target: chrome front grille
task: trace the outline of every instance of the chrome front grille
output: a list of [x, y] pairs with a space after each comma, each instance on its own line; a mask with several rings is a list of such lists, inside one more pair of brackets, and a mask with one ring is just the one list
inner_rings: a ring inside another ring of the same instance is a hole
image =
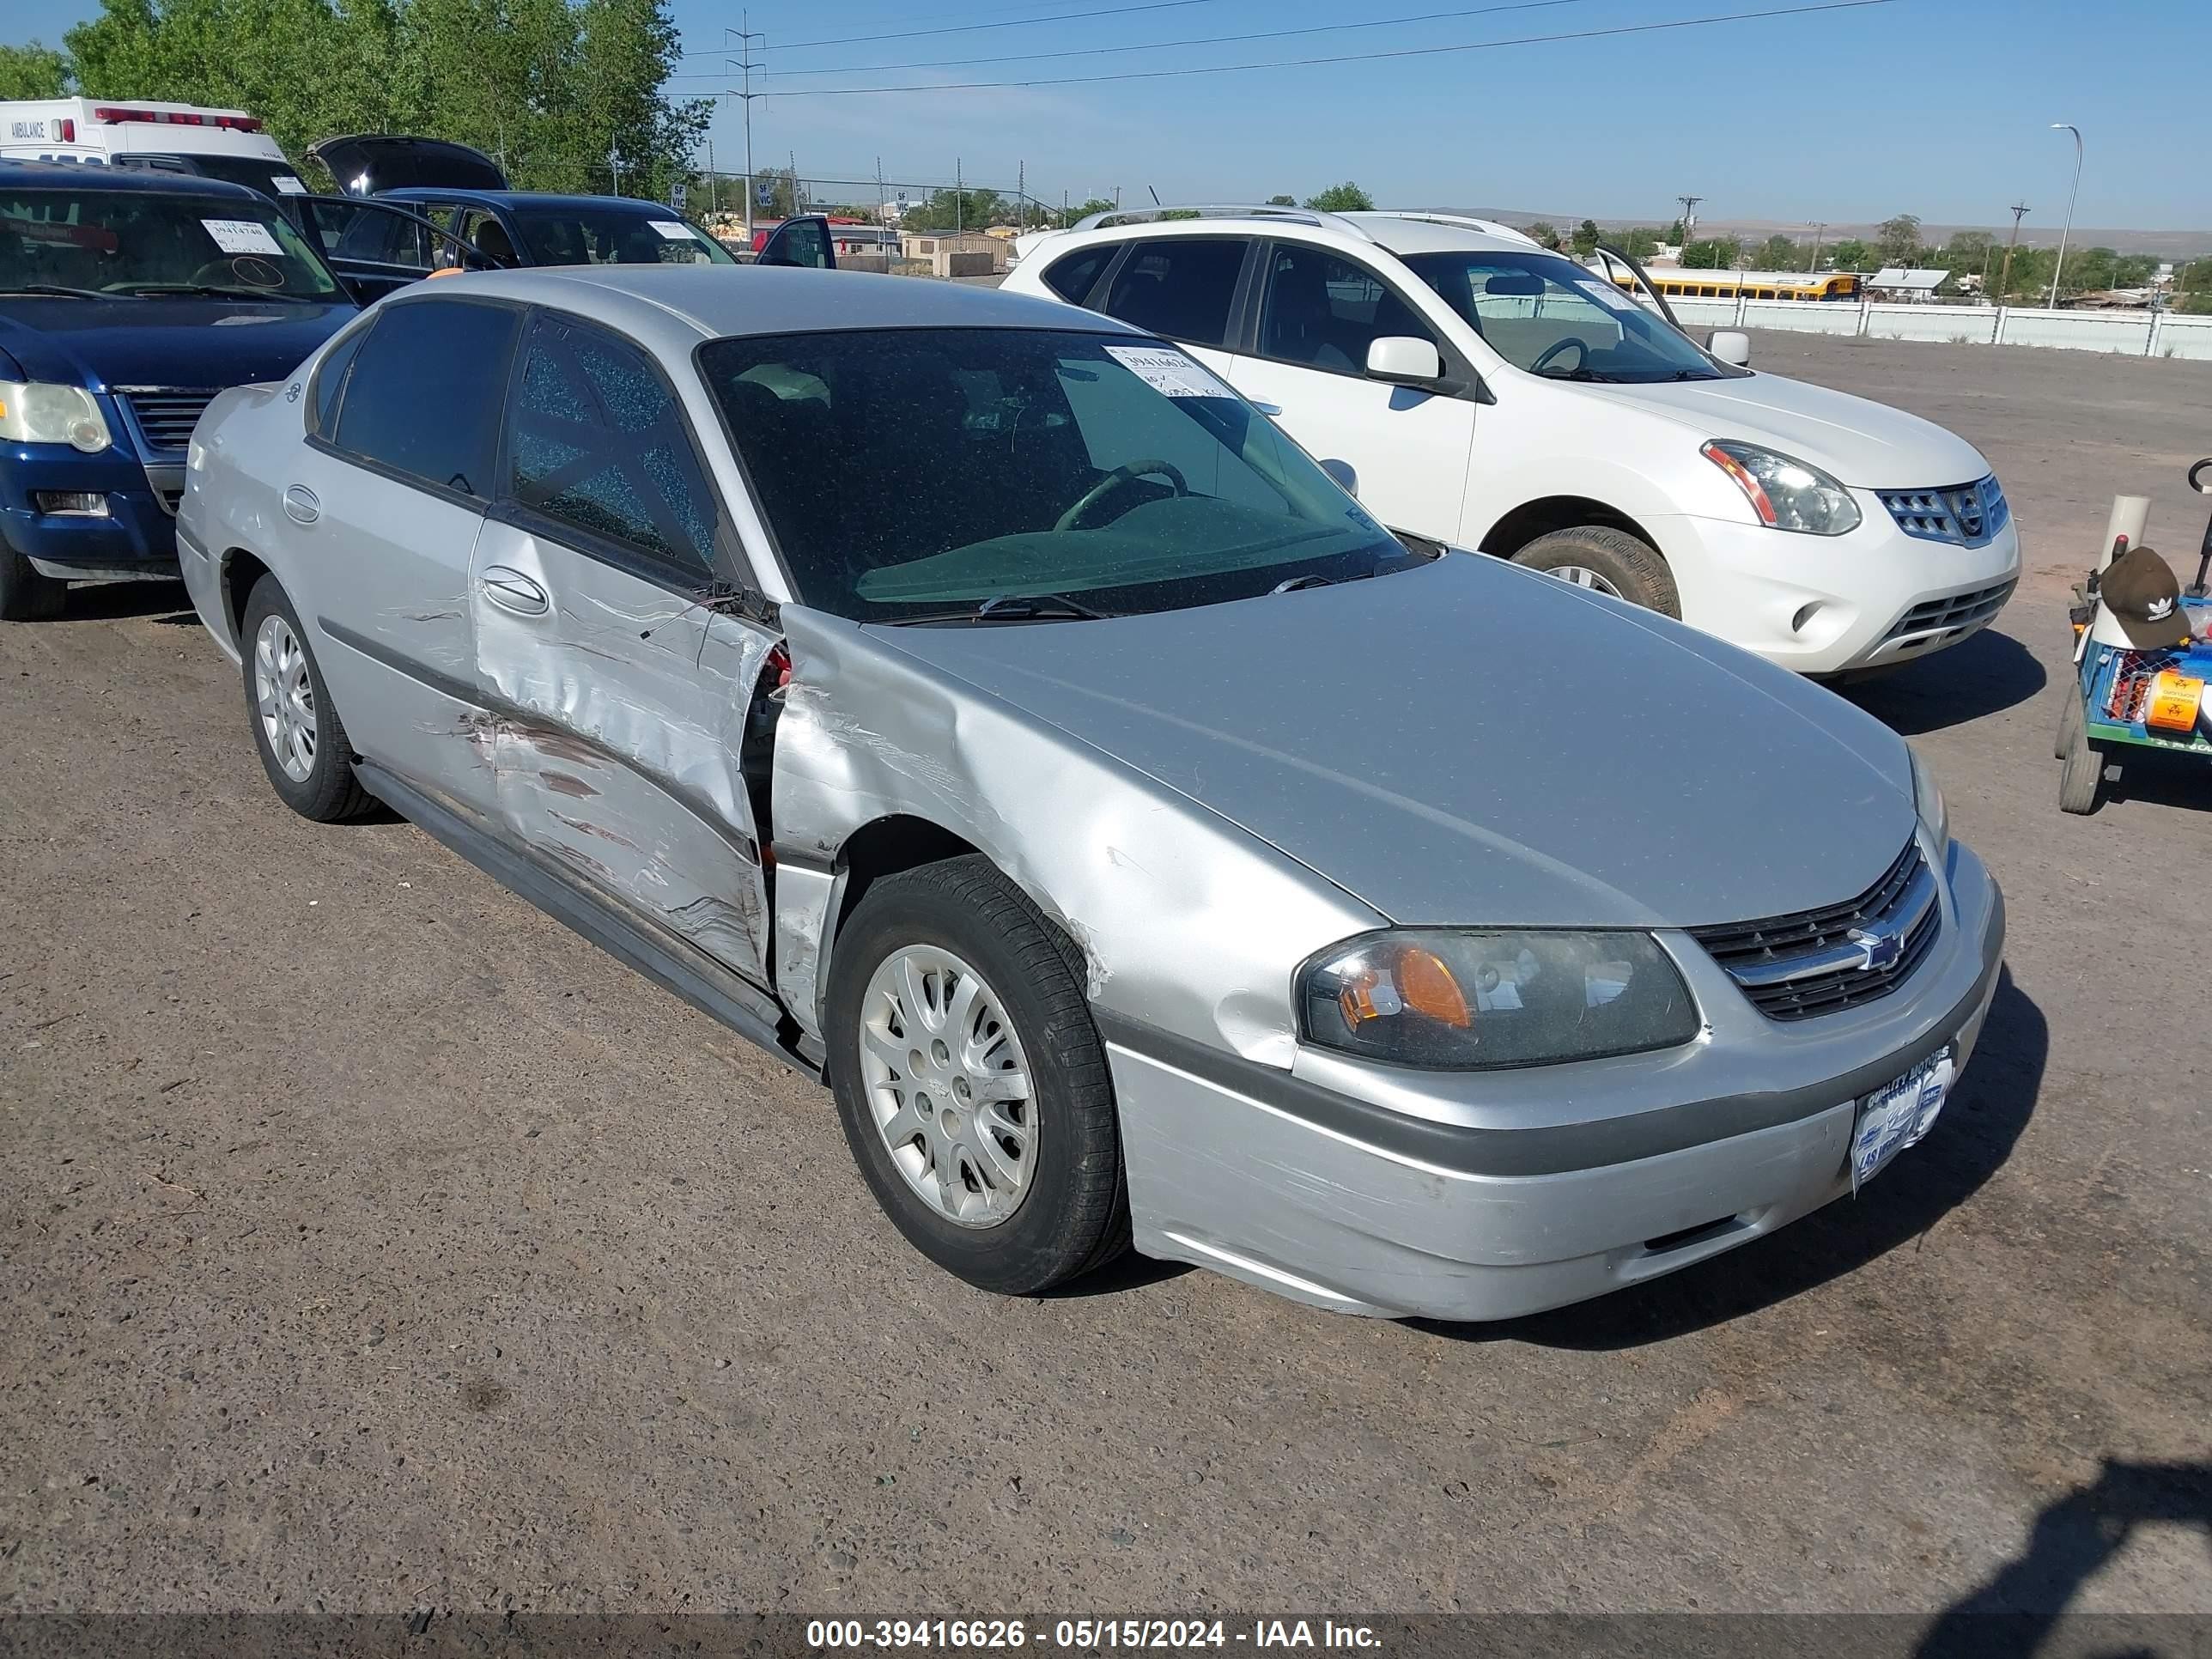
[[1841, 1011], [1887, 995], [1910, 975], [1932, 948], [1941, 927], [1936, 883], [1916, 841], [1909, 843], [1880, 880], [1855, 900], [1762, 921], [1692, 928], [1690, 932], [1764, 1014], [1778, 1021], [1797, 1020]]
[[1912, 635], [1970, 631], [1990, 621], [2007, 602], [2015, 584], [2009, 580], [1995, 585], [1923, 602], [1911, 608], [1888, 629], [1884, 642]]
[[2009, 521], [2009, 505], [1993, 474], [1961, 485], [1921, 490], [1879, 490], [1875, 492], [1900, 529], [1908, 536], [1970, 547], [1982, 546], [1999, 533]]
[[149, 450], [178, 453], [185, 449], [200, 416], [216, 394], [213, 390], [151, 387], [121, 388], [122, 395]]

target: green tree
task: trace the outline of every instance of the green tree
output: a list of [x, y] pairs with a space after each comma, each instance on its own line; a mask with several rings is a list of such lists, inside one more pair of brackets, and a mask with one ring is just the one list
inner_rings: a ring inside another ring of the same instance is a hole
[[1723, 270], [1734, 268], [1742, 251], [1740, 239], [1733, 237], [1703, 239], [1687, 245], [1682, 250], [1680, 263], [1683, 268]]
[[1921, 222], [1916, 215], [1901, 214], [1882, 222], [1879, 228], [1875, 249], [1885, 266], [1910, 267], [1918, 263], [1922, 251], [1920, 233]]
[[1279, 207], [1294, 207], [1297, 205], [1295, 197], [1285, 194], [1279, 194], [1267, 198], [1267, 205]]
[[1526, 227], [1526, 234], [1545, 248], [1556, 249], [1559, 244], [1559, 236], [1556, 227], [1547, 221], [1537, 221]]
[[1759, 269], [1782, 271], [1793, 271], [1802, 269], [1805, 260], [1798, 244], [1786, 235], [1777, 234], [1769, 236], [1758, 250], [1754, 263]]
[[61, 97], [69, 92], [71, 76], [70, 62], [64, 53], [34, 40], [24, 46], [0, 46], [0, 100], [23, 100]]
[[[997, 191], [980, 188], [960, 191], [940, 187], [926, 201], [909, 208], [902, 221], [902, 228], [916, 229], [978, 231], [1012, 215]], [[1110, 210], [1111, 203], [1088, 208], [1090, 211]]]
[[1686, 235], [1686, 228], [1684, 221], [1678, 217], [1670, 226], [1665, 238], [1666, 245], [1679, 247], [1682, 246]]
[[102, 0], [100, 14], [70, 31], [65, 40], [82, 89], [91, 96], [134, 96], [246, 108], [261, 117], [280, 144], [295, 155], [316, 140], [342, 132], [400, 131], [455, 138], [494, 154], [520, 188], [610, 190], [618, 164], [624, 191], [663, 199], [677, 179], [692, 177], [690, 155], [712, 113], [711, 102], [664, 95], [681, 49], [666, 0]]
[[1370, 211], [1374, 206], [1373, 199], [1365, 190], [1352, 181], [1347, 180], [1322, 191], [1306, 199], [1304, 205], [1309, 209], [1333, 212]]
[[2176, 271], [2174, 283], [2175, 309], [2193, 314], [2212, 313], [2212, 258], [2203, 258], [2181, 266]]
[[1874, 249], [1866, 240], [1857, 238], [1848, 238], [1837, 242], [1832, 248], [1832, 266], [1838, 271], [1861, 272], [1872, 269]]
[[1616, 244], [1632, 258], [1641, 261], [1650, 258], [1656, 251], [1662, 241], [1661, 232], [1650, 228], [1637, 228], [1620, 232]]
[[1571, 244], [1573, 252], [1579, 257], [1587, 257], [1594, 251], [1602, 237], [1602, 234], [1593, 220], [1586, 217], [1571, 233]]
[[1065, 213], [1063, 228], [1071, 227], [1083, 218], [1097, 214], [1114, 211], [1115, 205], [1114, 202], [1103, 198], [1091, 198], [1079, 205], [1067, 209]]

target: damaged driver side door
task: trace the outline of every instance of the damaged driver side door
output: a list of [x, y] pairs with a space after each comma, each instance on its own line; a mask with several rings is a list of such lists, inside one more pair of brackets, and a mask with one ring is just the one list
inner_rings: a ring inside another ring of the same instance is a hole
[[476, 544], [470, 583], [479, 679], [495, 720], [494, 763], [498, 814], [509, 839], [641, 921], [757, 984], [765, 982], [766, 915], [758, 836], [740, 766], [746, 722], [774, 634], [717, 607], [714, 594], [729, 591], [716, 550], [728, 530], [679, 402], [652, 359], [633, 343], [580, 319], [540, 311], [526, 326], [509, 396], [499, 492]]

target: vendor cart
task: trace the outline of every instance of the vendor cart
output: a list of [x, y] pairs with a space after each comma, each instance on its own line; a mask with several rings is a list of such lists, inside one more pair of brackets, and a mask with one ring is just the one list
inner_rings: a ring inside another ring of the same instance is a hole
[[[2152, 749], [2212, 758], [2212, 701], [2206, 696], [2212, 677], [2212, 601], [2207, 592], [2207, 568], [2212, 568], [2212, 521], [2207, 521], [2194, 582], [2180, 594], [2179, 605], [2191, 625], [2189, 643], [2135, 649], [2100, 626], [2099, 586], [2101, 568], [2077, 587], [2072, 612], [2076, 683], [2063, 705], [2054, 753], [2063, 763], [2059, 804], [2067, 813], [2087, 814], [2095, 811], [2106, 784], [2118, 781], [2124, 757], [2131, 749]], [[2212, 457], [2193, 465], [2187, 475], [2192, 489], [2212, 496]], [[2126, 538], [2121, 537], [2112, 552], [2124, 552]]]

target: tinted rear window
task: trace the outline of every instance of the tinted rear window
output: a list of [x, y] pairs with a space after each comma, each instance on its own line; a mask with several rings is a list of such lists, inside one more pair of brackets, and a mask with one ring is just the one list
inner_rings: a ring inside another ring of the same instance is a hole
[[1111, 244], [1069, 255], [1048, 268], [1042, 277], [1045, 285], [1061, 298], [1079, 305], [1085, 301], [1116, 249]]
[[456, 301], [431, 300], [387, 305], [352, 365], [338, 418], [337, 447], [434, 484], [483, 497], [489, 493], [499, 422], [519, 313], [507, 307]]
[[1111, 315], [1183, 343], [1219, 347], [1226, 343], [1231, 306], [1247, 245], [1237, 240], [1207, 239], [1146, 241], [1136, 244], [1114, 280], [1102, 309]]

